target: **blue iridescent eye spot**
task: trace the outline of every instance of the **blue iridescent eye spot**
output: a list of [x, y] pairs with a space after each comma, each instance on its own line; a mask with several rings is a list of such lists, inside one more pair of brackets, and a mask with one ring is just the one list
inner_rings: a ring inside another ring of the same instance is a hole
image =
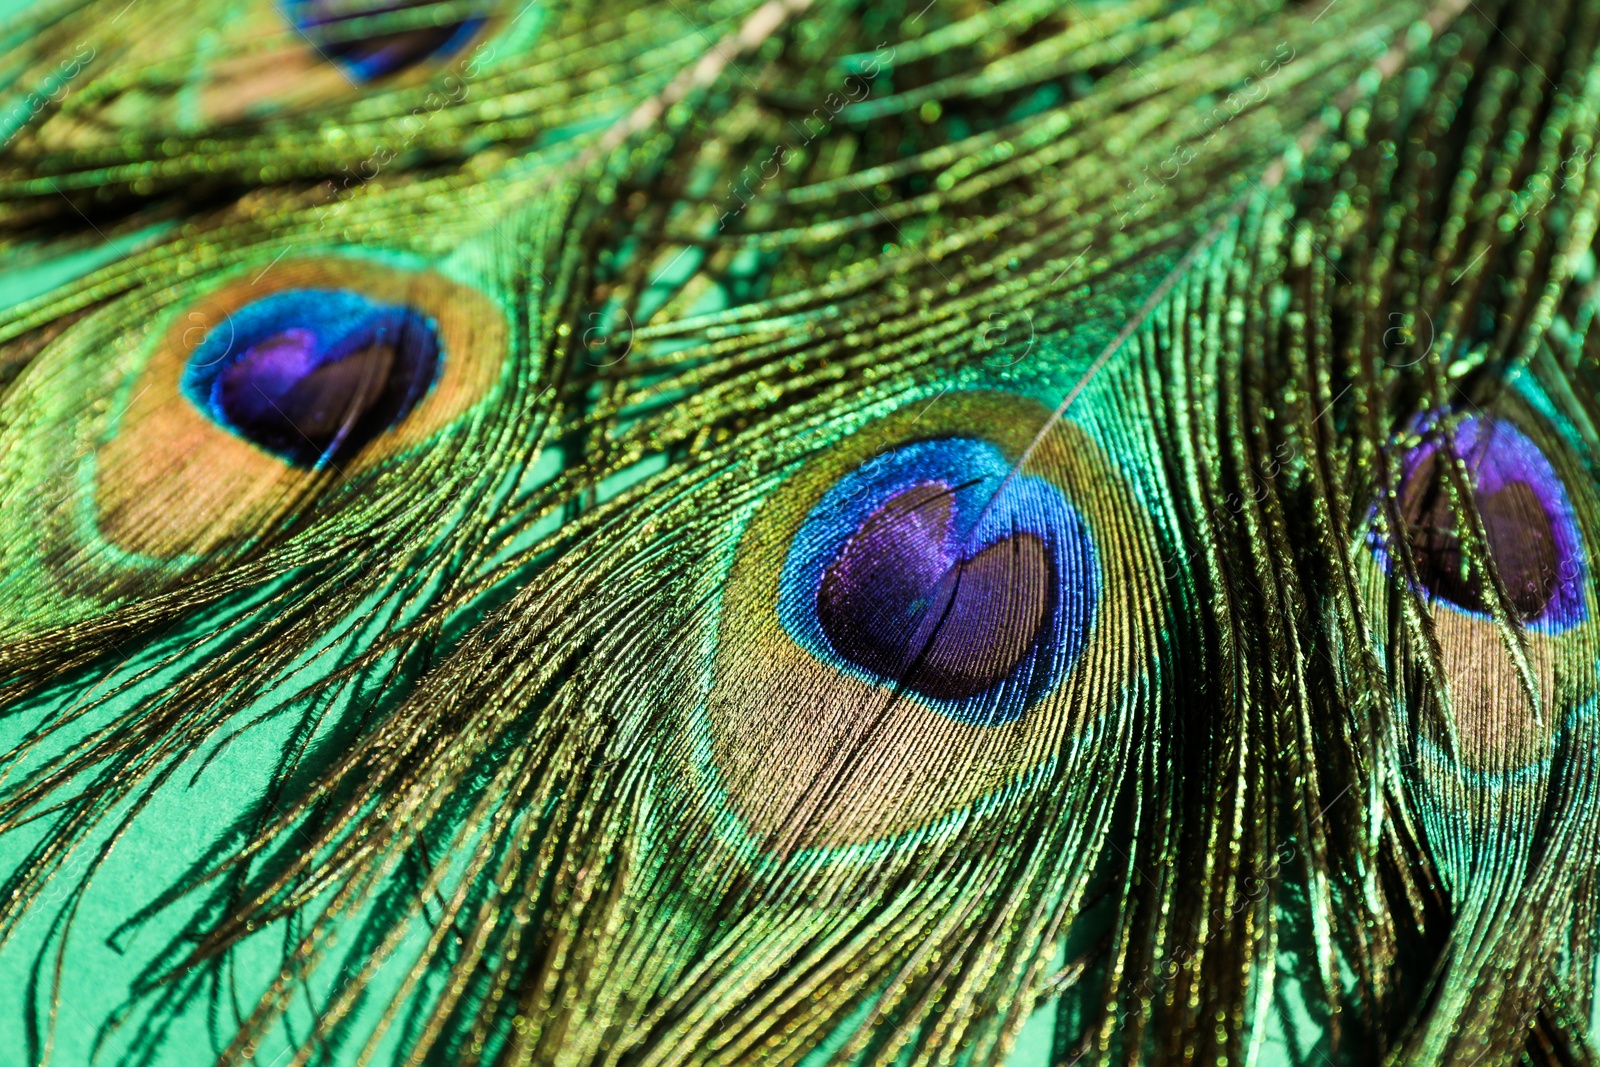
[[412, 307], [383, 303], [347, 290], [298, 289], [275, 292], [232, 312], [228, 329], [213, 330], [187, 359], [180, 384], [189, 401], [216, 424], [297, 466], [314, 467], [343, 460], [405, 417], [430, 388], [440, 372], [441, 351], [435, 322]]
[[357, 81], [367, 82], [390, 75], [432, 58], [445, 58], [464, 47], [487, 21], [482, 17], [383, 32], [362, 32], [362, 20], [426, 6], [423, 0], [376, 0], [369, 6], [342, 0], [284, 0], [284, 14], [315, 46], [320, 54], [338, 64]]
[[[1587, 571], [1580, 530], [1564, 484], [1538, 446], [1510, 421], [1473, 415], [1459, 421], [1449, 447], [1465, 465], [1492, 562], [1518, 616], [1534, 632], [1558, 633], [1583, 623], [1588, 615], [1584, 594]], [[1422, 593], [1438, 604], [1483, 621], [1491, 618], [1482, 577], [1470, 564], [1447, 488], [1445, 441], [1435, 437], [1412, 449], [1403, 459], [1397, 506]], [[1387, 574], [1394, 563], [1383, 539], [1374, 534], [1373, 552]]]
[[816, 658], [874, 684], [906, 691], [957, 722], [993, 727], [1014, 721], [1060, 682], [1080, 654], [1092, 624], [1101, 582], [1093, 541], [1081, 517], [1051, 481], [1017, 473], [998, 447], [976, 438], [951, 438], [913, 443], [885, 453], [846, 475], [825, 493], [796, 532], [779, 579], [778, 615], [789, 636]]

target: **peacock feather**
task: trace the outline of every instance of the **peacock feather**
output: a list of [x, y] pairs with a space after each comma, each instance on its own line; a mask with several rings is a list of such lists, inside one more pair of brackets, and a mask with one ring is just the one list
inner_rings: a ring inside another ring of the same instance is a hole
[[36, 0], [0, 35], [0, 242], [18, 268], [57, 273], [0, 314], [0, 1061], [34, 1064], [563, 1065], [1580, 1064], [1594, 1062], [1600, 842], [1600, 435], [1597, 431], [1600, 7], [1587, 1], [927, 0], [504, 5], [491, 0]]

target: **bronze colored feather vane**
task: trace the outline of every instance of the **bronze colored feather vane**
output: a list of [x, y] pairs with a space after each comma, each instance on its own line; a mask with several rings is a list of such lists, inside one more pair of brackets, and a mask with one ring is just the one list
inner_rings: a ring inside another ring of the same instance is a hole
[[1593, 1064], [1600, 904], [1600, 326], [1600, 4], [1590, 0], [662, 0], [35, 0], [11, 5], [0, 48], [0, 879], [0, 1064], [550, 1067]]

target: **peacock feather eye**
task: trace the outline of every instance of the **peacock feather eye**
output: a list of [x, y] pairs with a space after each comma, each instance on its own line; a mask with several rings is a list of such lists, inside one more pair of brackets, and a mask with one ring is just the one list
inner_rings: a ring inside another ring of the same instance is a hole
[[434, 271], [354, 257], [316, 256], [253, 267], [172, 309], [138, 371], [118, 388], [109, 423], [82, 476], [94, 489], [94, 532], [123, 551], [161, 559], [195, 556], [252, 533], [315, 479], [329, 474], [350, 478], [415, 449], [465, 414], [495, 386], [505, 364], [505, 315], [484, 292]]
[[[695, 760], [701, 787], [751, 839], [776, 847], [832, 848], [862, 844], [933, 827], [1051, 774], [1069, 774], [1074, 746], [1142, 692], [1154, 654], [1132, 619], [1159, 617], [1164, 610], [1152, 522], [1119, 469], [1088, 431], [1028, 396], [972, 389], [896, 410], [814, 455], [762, 501], [743, 528], [721, 600], [708, 691], [698, 722]], [[775, 780], [773, 766], [793, 769]]]
[[1471, 481], [1472, 503], [1481, 521], [1489, 557], [1521, 622], [1543, 632], [1562, 632], [1586, 620], [1580, 532], [1565, 487], [1538, 446], [1509, 420], [1487, 416], [1462, 418], [1447, 442], [1432, 438], [1408, 452], [1403, 461], [1397, 505], [1419, 582], [1435, 602], [1487, 620], [1489, 613], [1483, 570], [1472, 565], [1462, 543], [1461, 522], [1448, 491], [1446, 466], [1452, 455], [1464, 463]]
[[407, 415], [433, 383], [439, 371], [440, 345], [435, 324], [414, 307], [383, 303], [349, 290], [283, 290], [241, 307], [232, 314], [229, 330], [209, 333], [186, 363], [182, 380], [184, 395], [212, 420], [265, 450], [302, 467], [342, 462]]
[[[1373, 532], [1368, 542], [1379, 573], [1393, 580], [1401, 573], [1395, 550], [1402, 537], [1415, 574], [1414, 592], [1430, 606], [1432, 638], [1451, 725], [1448, 734], [1430, 717], [1422, 718], [1416, 739], [1430, 789], [1444, 790], [1443, 810], [1458, 810], [1472, 794], [1462, 782], [1506, 782], [1506, 773], [1546, 767], [1565, 723], [1561, 694], [1591, 699], [1592, 617], [1585, 541], [1573, 495], [1578, 487], [1558, 474], [1559, 442], [1530, 412], [1467, 415], [1446, 426], [1423, 424], [1423, 439], [1401, 455], [1391, 532]], [[1514, 641], [1495, 621], [1490, 573], [1504, 589], [1512, 618], [1525, 632]], [[1482, 533], [1483, 553], [1472, 552], [1468, 531], [1474, 524]], [[1454, 473], [1457, 462], [1465, 473], [1464, 486]], [[1433, 654], [1419, 648], [1415, 658]]]
[[1049, 480], [1033, 476], [1009, 477], [1011, 464], [999, 447], [981, 439], [958, 437], [910, 443], [887, 452], [846, 475], [818, 502], [796, 535], [780, 581], [780, 619], [795, 642], [817, 657], [877, 685], [902, 688], [960, 723], [989, 726], [1013, 721], [1050, 688], [1080, 652], [1090, 624], [1099, 582], [1091, 539], [1078, 515]]
[[[0, 809], [0, 1063], [641, 1067], [1368, 1063], [1502, 1067], [1592, 1062], [1600, 949], [1600, 291], [1595, 146], [1600, 4], [1390, 0], [1102, 3], [418, 0], [24, 0], [0, 33], [0, 239], [40, 291], [0, 315]], [[1480, 404], [1405, 422], [1421, 400]]]
[[285, 11], [292, 24], [325, 56], [359, 81], [370, 81], [403, 71], [427, 60], [448, 57], [466, 45], [487, 21], [482, 17], [448, 18], [435, 22], [430, 10], [446, 6], [430, 0], [379, 0], [375, 3], [347, 0], [286, 0]]

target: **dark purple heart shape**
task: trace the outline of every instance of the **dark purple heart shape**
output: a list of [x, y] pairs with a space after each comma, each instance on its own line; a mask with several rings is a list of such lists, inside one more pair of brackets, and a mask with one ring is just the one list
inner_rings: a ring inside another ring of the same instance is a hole
[[1040, 537], [1023, 531], [982, 546], [963, 546], [952, 527], [952, 497], [947, 486], [924, 482], [900, 492], [875, 511], [843, 544], [825, 571], [817, 595], [817, 615], [825, 636], [842, 657], [877, 675], [898, 679], [905, 687], [936, 699], [964, 699], [989, 689], [1008, 676], [1036, 645], [1041, 627], [1050, 616], [1055, 579], [1050, 550]]
[[[1552, 519], [1534, 486], [1524, 480], [1508, 480], [1493, 491], [1474, 495], [1493, 563], [1516, 611], [1524, 622], [1540, 618], [1555, 598], [1560, 580], [1561, 555]], [[1402, 482], [1399, 501], [1407, 539], [1421, 584], [1435, 595], [1471, 612], [1489, 611], [1481, 572], [1469, 566], [1460, 531], [1460, 523], [1448, 496], [1442, 450], [1432, 450], [1423, 456]]]

